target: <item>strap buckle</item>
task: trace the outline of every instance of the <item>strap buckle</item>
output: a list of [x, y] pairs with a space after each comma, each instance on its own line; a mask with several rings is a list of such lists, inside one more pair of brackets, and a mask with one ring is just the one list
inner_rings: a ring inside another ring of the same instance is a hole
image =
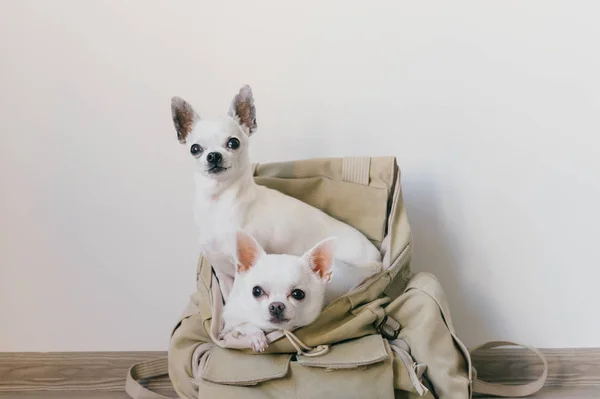
[[400, 323], [390, 317], [386, 315], [381, 322], [377, 328], [377, 331], [385, 338], [391, 341], [397, 339], [398, 336], [401, 329]]

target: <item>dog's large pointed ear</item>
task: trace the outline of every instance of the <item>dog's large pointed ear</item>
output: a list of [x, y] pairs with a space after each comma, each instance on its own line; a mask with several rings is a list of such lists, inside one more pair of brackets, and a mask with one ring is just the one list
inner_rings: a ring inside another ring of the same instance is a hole
[[195, 124], [200, 118], [189, 103], [179, 97], [172, 97], [171, 104], [172, 116], [178, 139], [181, 144], [185, 143], [187, 137], [192, 130]]
[[238, 122], [240, 126], [244, 129], [247, 135], [250, 136], [255, 132], [257, 127], [256, 114], [256, 108], [255, 108], [252, 90], [249, 85], [246, 85], [241, 88], [232, 101], [228, 114]]
[[315, 246], [304, 254], [303, 257], [308, 263], [312, 271], [320, 278], [328, 283], [331, 279], [335, 256], [336, 244], [336, 237], [332, 237], [324, 240], [315, 245]]
[[237, 271], [241, 273], [245, 272], [252, 268], [255, 265], [259, 258], [265, 254], [264, 250], [260, 245], [251, 235], [240, 229], [238, 229], [236, 233], [237, 255]]

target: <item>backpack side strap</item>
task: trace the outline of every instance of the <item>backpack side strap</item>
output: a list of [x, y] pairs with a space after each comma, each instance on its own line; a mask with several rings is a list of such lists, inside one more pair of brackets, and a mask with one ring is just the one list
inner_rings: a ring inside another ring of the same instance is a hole
[[169, 397], [153, 392], [143, 386], [138, 380], [147, 380], [163, 376], [168, 375], [168, 366], [167, 357], [136, 363], [128, 371], [125, 384], [125, 392], [133, 399], [174, 399]]
[[493, 341], [474, 348], [469, 351], [471, 354], [479, 350], [486, 349], [491, 349], [506, 346], [516, 346], [524, 348], [535, 354], [542, 360], [544, 368], [542, 375], [536, 380], [526, 384], [518, 385], [506, 385], [498, 383], [491, 383], [482, 381], [478, 379], [474, 371], [472, 386], [474, 393], [505, 397], [523, 397], [531, 395], [539, 391], [544, 385], [546, 381], [548, 373], [548, 364], [546, 358], [538, 349], [525, 345], [504, 341]]

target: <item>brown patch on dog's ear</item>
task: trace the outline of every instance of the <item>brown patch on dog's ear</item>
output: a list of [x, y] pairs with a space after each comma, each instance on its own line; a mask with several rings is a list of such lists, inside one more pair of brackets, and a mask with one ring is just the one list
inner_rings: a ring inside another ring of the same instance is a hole
[[196, 121], [200, 119], [198, 115], [189, 103], [179, 97], [172, 97], [171, 104], [172, 116], [178, 139], [181, 144], [185, 143], [187, 137], [192, 130]]
[[264, 254], [264, 251], [255, 239], [249, 234], [242, 230], [238, 230], [236, 233], [237, 253], [237, 268], [238, 272], [242, 273], [247, 271], [253, 267], [261, 256]]
[[317, 244], [304, 255], [304, 257], [308, 262], [311, 269], [318, 277], [328, 283], [331, 279], [335, 256], [336, 238], [332, 237], [322, 241]]
[[245, 85], [240, 90], [233, 100], [228, 114], [233, 118], [245, 129], [246, 133], [250, 136], [254, 133], [257, 127], [256, 116], [256, 111], [251, 87], [249, 85]]

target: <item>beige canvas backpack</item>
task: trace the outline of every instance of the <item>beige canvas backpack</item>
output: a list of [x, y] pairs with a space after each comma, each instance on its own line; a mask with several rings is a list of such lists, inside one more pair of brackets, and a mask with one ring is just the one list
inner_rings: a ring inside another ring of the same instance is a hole
[[[526, 347], [539, 355], [544, 364], [544, 371], [538, 380], [525, 385], [511, 386], [486, 383], [477, 379], [471, 363], [470, 352], [456, 336], [446, 298], [439, 281], [429, 273], [411, 273], [411, 232], [403, 203], [399, 169], [394, 157], [350, 157], [320, 159], [253, 165], [256, 182], [296, 197], [359, 229], [382, 250], [384, 270], [324, 309], [315, 322], [292, 332], [273, 332], [267, 336], [270, 342], [267, 352], [255, 355], [250, 349], [228, 349], [216, 337], [222, 297], [210, 264], [200, 256], [197, 271], [197, 289], [171, 335], [168, 361], [160, 359], [134, 365], [127, 375], [126, 390], [133, 399], [166, 399], [145, 387], [139, 382], [168, 373], [178, 395], [182, 398], [248, 398], [411, 398], [470, 399], [474, 393], [512, 397], [532, 395], [543, 386], [547, 375], [547, 361], [537, 349]], [[490, 348], [515, 344], [508, 342], [491, 342], [481, 347]]]

